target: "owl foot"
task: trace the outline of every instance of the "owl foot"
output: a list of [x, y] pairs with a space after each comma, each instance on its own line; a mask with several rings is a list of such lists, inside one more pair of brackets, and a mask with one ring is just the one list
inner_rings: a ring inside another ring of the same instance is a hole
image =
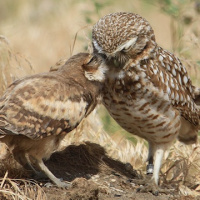
[[146, 192], [151, 192], [153, 195], [158, 196], [159, 193], [170, 194], [174, 191], [171, 189], [165, 188], [161, 188], [156, 184], [152, 178], [152, 176], [151, 175], [147, 175], [146, 178], [145, 178], [141, 180], [134, 180], [133, 182], [138, 185], [141, 185], [139, 186], [141, 187], [137, 188], [137, 192], [145, 193]]
[[137, 190], [137, 192], [145, 193], [146, 192], [151, 192], [153, 195], [158, 196], [160, 192], [161, 193], [168, 194], [172, 193], [172, 190], [160, 188], [159, 186], [154, 183], [150, 182], [152, 183], [148, 182], [150, 183], [146, 183], [145, 185], [140, 186]]
[[[68, 188], [72, 185], [70, 184], [72, 183], [66, 182], [61, 181], [61, 178], [59, 183], [58, 181], [56, 184], [58, 187], [63, 188]], [[44, 185], [44, 186], [48, 188], [56, 186], [55, 185], [55, 184], [49, 182]]]

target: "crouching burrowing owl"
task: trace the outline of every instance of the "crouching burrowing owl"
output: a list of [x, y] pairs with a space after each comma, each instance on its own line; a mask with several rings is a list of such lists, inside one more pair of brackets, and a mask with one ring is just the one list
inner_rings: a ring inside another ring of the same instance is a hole
[[[16, 81], [8, 88], [3, 96], [0, 100], [0, 141], [6, 144], [13, 154], [15, 159], [23, 166], [28, 164], [37, 174], [37, 171], [33, 168], [36, 167], [40, 170], [59, 187], [64, 187], [68, 185], [67, 183], [61, 181], [53, 175], [43, 163], [43, 159], [48, 159], [52, 153], [56, 151], [64, 136], [69, 132], [78, 126], [82, 119], [86, 117], [96, 106], [101, 87], [101, 82], [104, 78], [104, 75], [95, 74], [95, 70], [97, 70], [99, 65], [97, 58], [85, 53], [81, 53], [72, 57], [61, 67], [58, 70], [39, 74], [27, 77]], [[91, 71], [94, 73], [95, 78], [92, 76]], [[93, 79], [98, 81], [89, 81]]]
[[[196, 142], [199, 125], [199, 110], [194, 101], [194, 88], [185, 68], [182, 64], [180, 60], [171, 53], [163, 49], [156, 43], [154, 32], [148, 22], [139, 15], [131, 13], [120, 12], [107, 15], [101, 19], [93, 26], [92, 39], [94, 53], [102, 59], [109, 69], [106, 73], [106, 80], [103, 95], [103, 103], [113, 118], [126, 130], [131, 133], [141, 137], [147, 140], [149, 144], [149, 151], [147, 173], [154, 172], [152, 177], [153, 183], [149, 190], [154, 190], [157, 186], [159, 178], [159, 173], [164, 152], [176, 138], [187, 144], [191, 144]], [[154, 161], [154, 169], [153, 166], [153, 159]]]

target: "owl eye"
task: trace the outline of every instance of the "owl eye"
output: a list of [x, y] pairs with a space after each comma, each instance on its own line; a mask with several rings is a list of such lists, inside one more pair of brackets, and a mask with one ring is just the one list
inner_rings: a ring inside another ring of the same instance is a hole
[[101, 63], [101, 59], [97, 56], [93, 55], [90, 60], [86, 63], [82, 65], [83, 69], [87, 71], [93, 70], [98, 68], [98, 67]]
[[91, 69], [95, 66], [95, 62], [96, 58], [95, 60], [94, 55], [88, 62], [83, 64], [82, 66], [84, 70], [88, 71], [93, 70]]
[[90, 64], [96, 60], [94, 56], [87, 62], [89, 63], [86, 63], [87, 65]]

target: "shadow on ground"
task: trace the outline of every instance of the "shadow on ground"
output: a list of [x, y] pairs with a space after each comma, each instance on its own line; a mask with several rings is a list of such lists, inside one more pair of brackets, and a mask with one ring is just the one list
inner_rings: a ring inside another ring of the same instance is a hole
[[117, 160], [115, 160], [107, 156], [105, 149], [99, 145], [94, 143], [87, 142], [79, 145], [71, 145], [66, 148], [63, 152], [59, 153], [54, 153], [49, 160], [45, 163], [52, 172], [58, 177], [62, 177], [64, 180], [71, 181], [78, 177], [82, 177], [88, 179], [92, 176], [100, 173], [103, 171], [110, 171], [114, 173], [118, 173], [127, 177], [128, 178], [139, 178], [137, 172], [132, 169], [130, 164], [125, 164]]

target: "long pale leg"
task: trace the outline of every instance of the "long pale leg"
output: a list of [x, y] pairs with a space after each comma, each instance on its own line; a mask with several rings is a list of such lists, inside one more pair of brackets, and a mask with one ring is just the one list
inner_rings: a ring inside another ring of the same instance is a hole
[[154, 166], [153, 177], [152, 177], [156, 184], [158, 185], [159, 178], [159, 174], [162, 162], [163, 156], [165, 151], [165, 147], [159, 146], [161, 147], [159, 147], [155, 150], [154, 157], [155, 157], [154, 164], [155, 162]]
[[[44, 172], [38, 171], [33, 167], [33, 166], [28, 153], [22, 152], [13, 152], [14, 157], [17, 162], [22, 165], [25, 169], [30, 170], [31, 170], [36, 174], [37, 178], [45, 178], [46, 176], [46, 174], [42, 173]], [[34, 160], [37, 161], [37, 160], [31, 157], [33, 161]]]
[[[33, 170], [35, 174], [36, 174], [37, 178], [46, 178], [46, 174], [42, 173], [44, 172], [38, 171], [33, 167], [33, 166], [29, 156], [26, 152], [25, 155], [25, 157], [28, 165], [31, 170], [32, 168], [32, 172]], [[32, 159], [36, 160], [33, 158], [32, 158]]]
[[147, 174], [153, 174], [152, 178], [158, 186], [159, 176], [159, 174], [165, 150], [166, 150], [166, 145], [156, 145], [149, 142], [149, 151], [148, 158], [147, 162], [148, 160], [147, 170]]
[[149, 163], [147, 166], [147, 173], [148, 171], [148, 165], [151, 164], [153, 165], [153, 157], [154, 159], [154, 164], [153, 175], [151, 179], [147, 178], [148, 179], [143, 180], [144, 182], [143, 186], [138, 189], [138, 191], [143, 192], [151, 192], [155, 195], [158, 195], [159, 192], [163, 193], [167, 193], [172, 192], [167, 189], [161, 189], [158, 185], [159, 178], [159, 174], [161, 166], [164, 153], [168, 145], [156, 145], [150, 144], [149, 153], [148, 161]]
[[69, 187], [70, 185], [70, 183], [62, 182], [61, 183], [60, 179], [56, 178], [52, 173], [45, 165], [42, 160], [37, 160], [37, 163], [41, 171], [45, 173], [49, 179], [59, 187]]

